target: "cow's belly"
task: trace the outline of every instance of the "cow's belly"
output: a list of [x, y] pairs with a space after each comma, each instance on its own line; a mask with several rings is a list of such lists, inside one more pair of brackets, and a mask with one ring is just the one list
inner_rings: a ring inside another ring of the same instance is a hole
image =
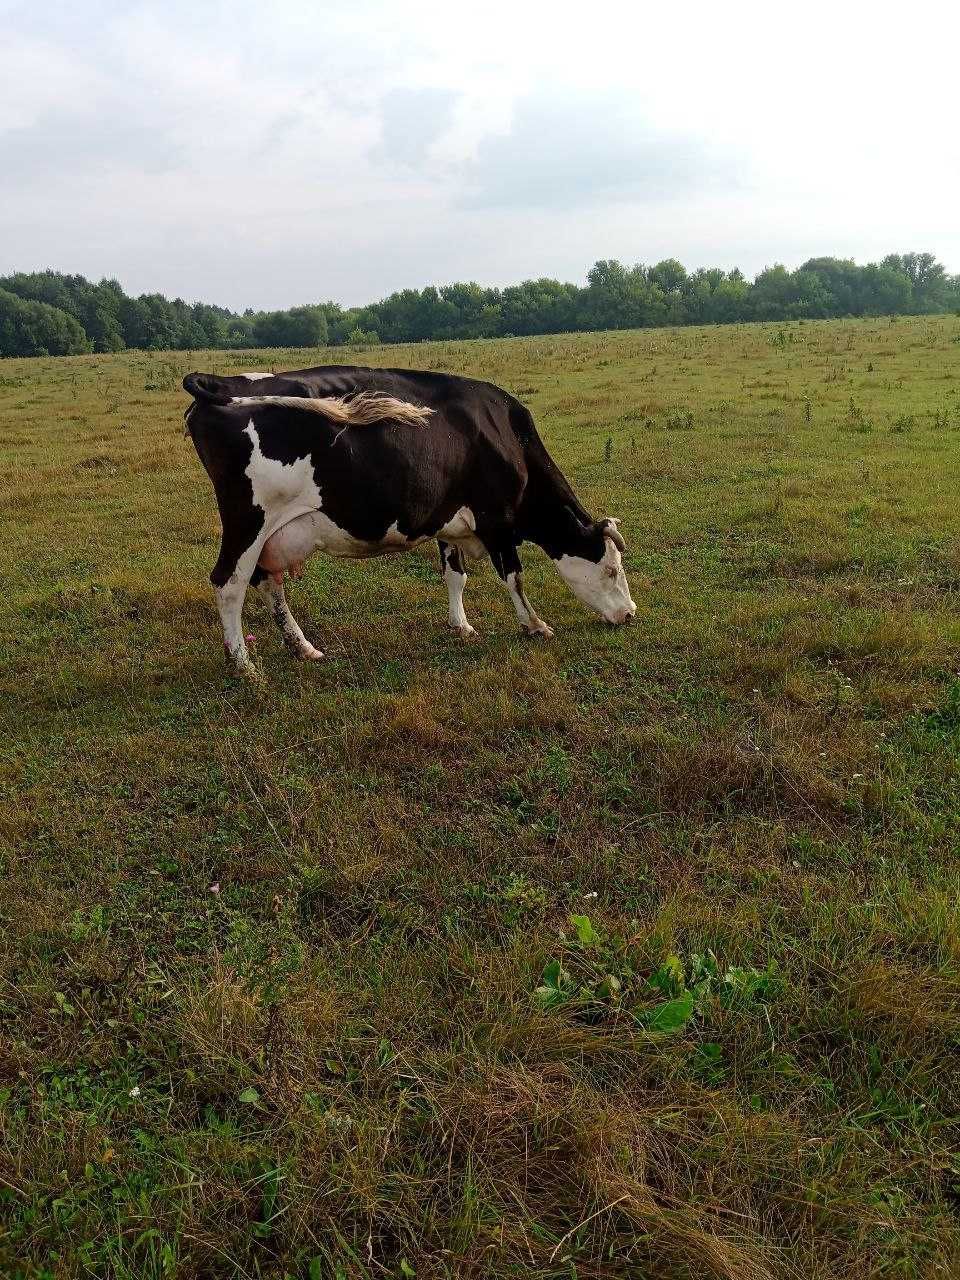
[[259, 567], [269, 574], [280, 575], [284, 572], [297, 573], [305, 560], [317, 550], [334, 557], [351, 558], [367, 558], [409, 550], [427, 539], [409, 539], [398, 531], [396, 524], [389, 529], [382, 539], [373, 542], [358, 539], [337, 525], [321, 511], [314, 511], [289, 521], [270, 537], [264, 545], [259, 561]]

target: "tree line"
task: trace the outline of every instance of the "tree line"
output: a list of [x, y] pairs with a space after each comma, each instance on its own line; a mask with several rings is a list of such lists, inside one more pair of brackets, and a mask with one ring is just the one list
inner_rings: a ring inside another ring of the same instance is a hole
[[234, 313], [221, 307], [151, 294], [129, 297], [116, 280], [93, 281], [49, 270], [0, 276], [0, 356], [44, 356], [141, 349], [153, 350], [360, 345], [677, 325], [930, 313], [960, 310], [960, 276], [950, 276], [930, 253], [890, 254], [880, 262], [860, 266], [850, 259], [814, 257], [792, 272], [781, 264], [764, 269], [751, 282], [737, 269], [702, 268], [689, 273], [677, 259], [629, 267], [613, 259], [595, 262], [582, 286], [550, 279], [529, 280], [503, 289], [466, 283], [399, 291], [378, 302], [350, 309], [331, 301], [276, 311]]

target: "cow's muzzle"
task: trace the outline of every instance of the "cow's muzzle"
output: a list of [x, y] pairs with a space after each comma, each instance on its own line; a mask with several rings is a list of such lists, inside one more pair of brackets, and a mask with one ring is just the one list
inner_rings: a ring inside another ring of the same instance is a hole
[[636, 614], [636, 605], [631, 606], [618, 609], [610, 614], [604, 615], [605, 621], [611, 625], [624, 625], [632, 622]]

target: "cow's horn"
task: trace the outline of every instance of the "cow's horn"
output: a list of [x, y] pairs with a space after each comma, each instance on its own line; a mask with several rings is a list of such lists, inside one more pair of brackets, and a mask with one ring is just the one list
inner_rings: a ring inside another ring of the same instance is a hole
[[605, 518], [601, 523], [604, 536], [609, 538], [621, 553], [626, 552], [626, 545], [624, 540], [618, 529], [619, 520], [614, 518]]

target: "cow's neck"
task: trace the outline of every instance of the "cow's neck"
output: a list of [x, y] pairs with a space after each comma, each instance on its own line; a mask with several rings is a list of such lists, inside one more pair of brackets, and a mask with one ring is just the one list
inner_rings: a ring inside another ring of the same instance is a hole
[[588, 546], [592, 541], [590, 531], [594, 522], [574, 493], [570, 485], [539, 440], [534, 440], [526, 450], [528, 480], [518, 515], [518, 527], [524, 540], [536, 543], [554, 560], [566, 555], [586, 555]]

